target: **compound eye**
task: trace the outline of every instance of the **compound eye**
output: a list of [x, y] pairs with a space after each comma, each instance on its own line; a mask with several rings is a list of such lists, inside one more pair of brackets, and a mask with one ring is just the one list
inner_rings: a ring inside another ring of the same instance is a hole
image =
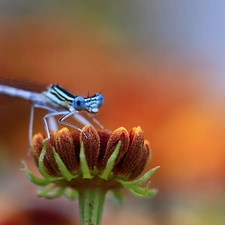
[[72, 103], [74, 108], [78, 111], [80, 111], [86, 109], [86, 103], [83, 97], [79, 96], [75, 97]]
[[96, 98], [98, 102], [97, 104], [99, 108], [100, 107], [103, 105], [104, 101], [104, 99], [102, 95], [100, 94], [98, 94]]

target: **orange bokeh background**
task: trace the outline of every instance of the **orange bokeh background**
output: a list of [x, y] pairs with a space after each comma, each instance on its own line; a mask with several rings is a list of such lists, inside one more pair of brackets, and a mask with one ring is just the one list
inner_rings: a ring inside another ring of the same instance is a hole
[[[58, 83], [75, 94], [86, 95], [101, 91], [106, 101], [96, 117], [106, 128], [112, 130], [124, 125], [129, 130], [135, 126], [141, 126], [152, 147], [153, 157], [149, 169], [160, 164], [161, 168], [152, 176], [152, 187], [159, 189], [158, 195], [152, 199], [148, 200], [140, 199], [127, 195], [124, 205], [118, 209], [107, 200], [103, 217], [103, 224], [205, 224], [216, 224], [224, 219], [223, 212], [225, 208], [225, 177], [224, 173], [225, 151], [224, 137], [225, 123], [225, 109], [218, 97], [207, 82], [210, 76], [210, 67], [204, 59], [180, 58], [172, 51], [166, 50], [160, 54], [146, 50], [141, 46], [137, 46], [132, 39], [106, 26], [104, 22], [90, 22], [92, 17], [86, 17], [83, 11], [75, 17], [58, 14], [18, 18], [4, 17], [0, 23], [0, 41], [1, 45], [0, 58], [0, 75], [15, 79], [25, 78], [42, 84]], [[38, 199], [35, 195], [35, 187], [26, 180], [23, 173], [19, 171], [21, 167], [19, 160], [25, 159], [28, 145], [27, 129], [28, 130], [30, 104], [22, 100], [3, 98], [0, 107], [0, 121], [1, 125], [0, 136], [1, 171], [0, 218], [6, 218], [19, 209], [42, 207], [60, 211], [61, 205], [69, 210], [73, 204], [77, 215], [77, 203], [72, 203], [62, 199], [51, 201]], [[36, 110], [34, 132], [44, 132], [42, 122], [43, 111]], [[75, 221], [74, 213], [62, 209], [63, 214]], [[32, 163], [28, 161], [29, 167], [35, 169]]]

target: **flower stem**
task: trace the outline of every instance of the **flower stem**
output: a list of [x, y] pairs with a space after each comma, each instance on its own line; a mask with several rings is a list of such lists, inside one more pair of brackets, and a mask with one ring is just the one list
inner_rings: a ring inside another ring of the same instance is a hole
[[98, 186], [96, 187], [91, 186], [87, 188], [86, 187], [82, 190], [79, 190], [79, 201], [80, 215], [81, 225], [99, 225], [101, 224], [101, 220], [104, 202], [105, 196], [107, 191]]

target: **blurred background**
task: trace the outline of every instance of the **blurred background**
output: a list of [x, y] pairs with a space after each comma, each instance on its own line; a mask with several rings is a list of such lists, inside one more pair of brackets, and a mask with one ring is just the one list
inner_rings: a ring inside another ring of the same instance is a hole
[[[222, 0], [214, 1], [207, 0], [159, 1], [106, 1], [88, 2], [84, 1], [22, 0], [0, 0], [0, 76], [15, 79], [27, 79], [42, 84], [58, 83], [75, 94], [84, 96], [101, 91], [106, 101], [96, 117], [105, 127], [112, 130], [124, 125], [128, 130], [135, 126], [141, 126], [151, 144], [153, 155], [149, 168], [159, 165], [162, 167], [151, 177], [151, 185], [159, 190], [158, 195], [151, 199], [140, 199], [127, 194], [123, 206], [116, 206], [107, 199], [103, 215], [103, 224], [181, 225], [204, 225], [208, 224], [225, 225], [225, 106], [224, 102], [225, 92], [224, 60], [225, 56], [225, 5]], [[30, 103], [23, 100], [8, 98], [0, 99], [0, 225], [23, 224], [43, 224], [43, 217], [46, 224], [79, 224], [78, 202], [71, 202], [63, 198], [52, 200], [36, 198], [36, 187], [25, 178], [20, 160], [25, 159], [31, 171], [37, 170], [32, 161], [25, 158], [28, 147], [28, 131]], [[43, 111], [38, 109], [35, 113], [34, 133], [44, 131], [42, 121]]]

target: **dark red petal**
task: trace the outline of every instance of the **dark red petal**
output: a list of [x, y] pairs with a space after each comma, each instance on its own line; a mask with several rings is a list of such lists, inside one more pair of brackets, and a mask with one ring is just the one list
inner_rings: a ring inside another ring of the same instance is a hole
[[73, 142], [74, 150], [75, 155], [77, 163], [78, 163], [78, 167], [79, 166], [80, 160], [80, 156], [79, 158], [80, 152], [80, 131], [76, 130], [74, 130], [71, 134]]
[[129, 135], [126, 129], [122, 127], [121, 127], [114, 131], [113, 131], [108, 141], [104, 157], [102, 161], [101, 169], [104, 170], [108, 160], [112, 154], [115, 150], [119, 141], [121, 141], [121, 145], [119, 150], [119, 154], [117, 158], [114, 166], [116, 166], [122, 158], [126, 152], [128, 148], [129, 144]]
[[97, 166], [98, 156], [99, 156], [100, 144], [100, 139], [98, 134], [96, 130], [91, 126], [85, 126], [82, 130], [84, 131], [80, 133], [80, 139], [84, 146], [84, 152], [87, 163], [90, 170], [94, 170], [94, 167]]
[[56, 136], [57, 132], [56, 131], [52, 131], [50, 134], [50, 140], [49, 138], [46, 142], [46, 154], [44, 158], [44, 164], [47, 171], [50, 175], [55, 176], [59, 175], [60, 173], [59, 169], [54, 157], [53, 151], [53, 147], [56, 148]]
[[101, 168], [102, 162], [103, 157], [104, 157], [107, 145], [110, 135], [110, 133], [108, 132], [102, 131], [98, 131], [98, 134], [100, 138], [100, 148], [98, 160], [98, 168]]
[[56, 144], [56, 150], [59, 155], [61, 159], [64, 163], [67, 168], [70, 172], [77, 171], [78, 169], [78, 163], [77, 163], [74, 149], [73, 140], [69, 130], [65, 127], [63, 128], [57, 132], [56, 139], [57, 139]]
[[141, 156], [141, 154], [144, 142], [144, 134], [143, 130], [139, 127], [136, 128], [133, 128], [130, 133], [130, 145], [124, 157], [123, 162], [120, 166], [120, 171], [118, 172], [124, 176], [125, 176], [129, 175], [138, 164], [140, 160]]
[[148, 164], [150, 160], [151, 154], [151, 150], [149, 142], [145, 140], [143, 148], [141, 152], [142, 152], [140, 160], [136, 167], [132, 172], [132, 173], [129, 177], [130, 180], [132, 180], [136, 178], [143, 172], [145, 168]]

